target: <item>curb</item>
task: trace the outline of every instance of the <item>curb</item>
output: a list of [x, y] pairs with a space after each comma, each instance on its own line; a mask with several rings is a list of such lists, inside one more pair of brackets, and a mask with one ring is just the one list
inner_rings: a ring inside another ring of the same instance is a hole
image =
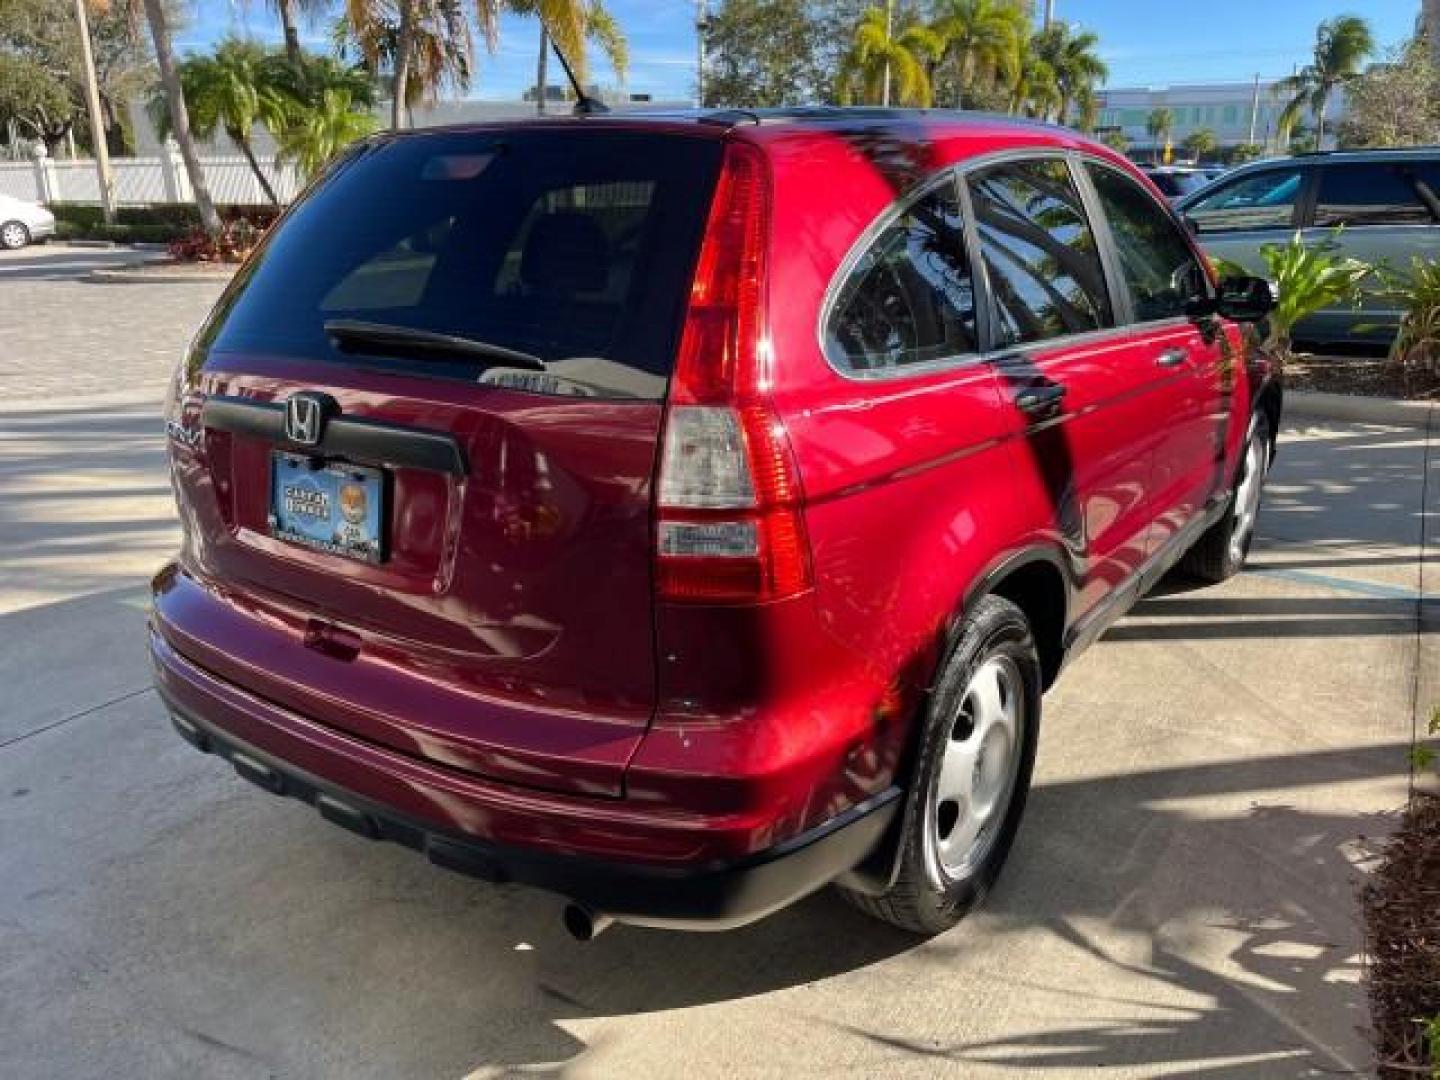
[[228, 282], [237, 268], [219, 272], [177, 272], [151, 271], [144, 268], [156, 264], [141, 262], [127, 267], [105, 268], [92, 270], [85, 277], [86, 282], [108, 284], [207, 284]]
[[1395, 426], [1427, 428], [1433, 423], [1440, 423], [1440, 410], [1435, 402], [1405, 400], [1308, 391], [1287, 390], [1284, 399], [1284, 411], [1287, 417], [1302, 417]]

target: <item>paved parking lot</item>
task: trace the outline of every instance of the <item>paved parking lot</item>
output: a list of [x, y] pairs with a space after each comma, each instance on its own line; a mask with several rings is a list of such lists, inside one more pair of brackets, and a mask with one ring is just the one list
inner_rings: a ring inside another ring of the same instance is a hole
[[[868, 921], [825, 893], [752, 927], [725, 935], [681, 935], [619, 927], [583, 946], [563, 935], [557, 900], [443, 874], [409, 852], [343, 834], [299, 804], [271, 799], [177, 739], [149, 687], [143, 635], [145, 576], [176, 544], [156, 411], [167, 368], [214, 294], [213, 286], [88, 285], [54, 268], [77, 258], [61, 249], [0, 260], [2, 364], [53, 390], [17, 394], [14, 375], [0, 382], [0, 1021], [4, 1077], [364, 1077], [857, 1075], [1294, 1077], [1368, 1071], [1354, 894], [1373, 844], [1405, 795], [1404, 751], [1421, 702], [1440, 701], [1440, 648], [1420, 617], [1426, 436], [1414, 430], [1292, 424], [1285, 432], [1252, 571], [1221, 588], [1164, 587], [1080, 660], [1048, 700], [1035, 791], [1010, 867], [986, 911], [923, 945]], [[1440, 461], [1430, 457], [1431, 559], [1440, 500]], [[56, 319], [65, 344], [30, 325]]]

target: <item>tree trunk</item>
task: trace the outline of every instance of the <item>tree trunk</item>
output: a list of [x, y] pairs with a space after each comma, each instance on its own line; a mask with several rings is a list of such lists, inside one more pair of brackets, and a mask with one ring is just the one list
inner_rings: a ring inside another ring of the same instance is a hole
[[1422, 0], [1421, 26], [1429, 47], [1430, 54], [1435, 64], [1440, 65], [1440, 0]]
[[180, 151], [204, 230], [212, 237], [219, 237], [221, 225], [198, 155], [175, 62], [164, 0], [144, 0], [144, 8], [150, 28], [161, 80], [169, 112], [172, 132]]
[[547, 71], [549, 47], [549, 40], [548, 31], [542, 22], [540, 34], [539, 49], [537, 60], [536, 72], [537, 114], [543, 116], [546, 112]]
[[394, 62], [392, 117], [392, 129], [399, 130], [405, 127], [407, 89], [411, 65], [414, 40], [415, 0], [400, 0], [400, 21], [398, 29]]
[[292, 65], [299, 66], [302, 58], [297, 25], [296, 21], [295, 0], [276, 0], [278, 10], [283, 29], [284, 46], [287, 57]]
[[237, 133], [231, 132], [230, 136], [233, 142], [238, 146], [261, 187], [263, 192], [273, 205], [279, 206], [281, 202], [255, 156], [249, 139], [244, 137], [237, 137]]
[[1328, 100], [1322, 100], [1316, 111], [1316, 129], [1315, 150], [1319, 151], [1324, 149], [1323, 144], [1325, 133], [1325, 110]]

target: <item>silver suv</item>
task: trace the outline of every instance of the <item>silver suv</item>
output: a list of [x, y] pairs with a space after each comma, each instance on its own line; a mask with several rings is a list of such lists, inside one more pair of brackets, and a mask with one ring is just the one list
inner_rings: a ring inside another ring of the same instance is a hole
[[[1176, 208], [1198, 233], [1205, 250], [1259, 273], [1265, 272], [1259, 249], [1269, 243], [1285, 243], [1297, 228], [1309, 243], [1323, 241], [1340, 225], [1339, 240], [1344, 253], [1373, 264], [1386, 263], [1398, 271], [1409, 271], [1413, 257], [1440, 259], [1440, 148], [1317, 153], [1253, 163], [1236, 169], [1212, 185], [1177, 201]], [[1389, 343], [1401, 316], [1384, 297], [1370, 296], [1359, 310], [1347, 308], [1326, 309], [1300, 322], [1295, 337], [1321, 343], [1362, 342]]]

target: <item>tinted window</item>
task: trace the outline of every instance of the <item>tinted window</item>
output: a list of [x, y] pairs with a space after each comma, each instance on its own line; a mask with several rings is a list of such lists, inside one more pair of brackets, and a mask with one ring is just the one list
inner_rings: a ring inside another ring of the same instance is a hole
[[615, 393], [662, 394], [720, 154], [718, 142], [638, 133], [566, 130], [408, 136], [381, 143], [341, 170], [295, 209], [209, 330], [215, 349], [309, 357], [341, 363], [385, 366], [468, 379], [479, 377], [479, 362], [346, 354], [336, 350], [323, 329], [327, 319], [355, 319], [468, 337], [559, 362], [553, 370]]
[[1204, 272], [1175, 219], [1136, 183], [1109, 168], [1087, 165], [1114, 239], [1122, 275], [1131, 295], [1136, 320], [1142, 322], [1184, 316], [1187, 301], [1204, 292]]
[[1418, 163], [1327, 164], [1321, 171], [1314, 224], [1320, 226], [1383, 224], [1429, 224], [1436, 220], [1421, 195], [1416, 181], [1430, 180], [1430, 193], [1435, 193], [1434, 182], [1440, 179], [1440, 165], [1423, 166]]
[[1147, 175], [1160, 191], [1168, 197], [1176, 198], [1198, 190], [1208, 184], [1208, 177], [1200, 173], [1148, 172]]
[[898, 219], [881, 231], [842, 284], [826, 326], [826, 351], [832, 362], [843, 369], [865, 371], [932, 362], [977, 351], [973, 287], [963, 242], [958, 202], [953, 184], [948, 182], [914, 202]]
[[1201, 232], [1215, 232], [1290, 227], [1294, 220], [1294, 208], [1302, 187], [1303, 173], [1300, 168], [1277, 168], [1249, 174], [1218, 186], [1210, 193], [1185, 208], [1185, 214], [1193, 219]]
[[1084, 213], [1080, 196], [1065, 162], [1056, 159], [1002, 164], [976, 172], [968, 180], [991, 290], [999, 344], [1021, 343], [1088, 331], [1112, 325], [1111, 310], [1095, 238]]

